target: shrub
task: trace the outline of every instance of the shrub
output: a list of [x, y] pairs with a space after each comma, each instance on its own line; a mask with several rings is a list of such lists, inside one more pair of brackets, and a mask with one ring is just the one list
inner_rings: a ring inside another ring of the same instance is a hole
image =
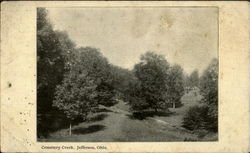
[[202, 106], [194, 106], [190, 108], [187, 112], [183, 120], [183, 127], [184, 127], [190, 130], [195, 130], [205, 128], [204, 125], [205, 120], [206, 116], [208, 113], [208, 107]]
[[183, 120], [183, 127], [190, 130], [206, 130], [214, 132], [217, 132], [217, 122], [214, 121], [216, 120], [211, 114], [211, 108], [207, 105], [203, 105], [201, 106], [196, 106], [190, 107], [190, 108], [187, 112]]

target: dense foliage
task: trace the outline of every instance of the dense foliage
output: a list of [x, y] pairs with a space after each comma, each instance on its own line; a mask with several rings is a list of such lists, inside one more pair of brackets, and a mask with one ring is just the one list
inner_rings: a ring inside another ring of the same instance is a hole
[[203, 129], [215, 132], [217, 132], [218, 128], [218, 60], [214, 58], [208, 67], [204, 72], [201, 78], [200, 83], [200, 87], [201, 93], [203, 97], [201, 101], [202, 105], [200, 106], [195, 106], [191, 108], [189, 110], [184, 118], [183, 125], [185, 127], [192, 130]]
[[62, 84], [57, 86], [55, 97], [55, 100], [53, 101], [53, 105], [63, 111], [67, 116], [68, 120], [73, 120], [79, 117], [85, 119], [90, 112], [94, 112], [97, 108], [99, 104], [109, 106], [113, 105], [115, 103], [113, 99], [114, 93], [112, 83], [112, 78], [110, 78], [111, 73], [111, 69], [107, 59], [103, 57], [97, 49], [89, 47], [80, 48], [75, 51], [75, 55], [71, 58], [72, 62], [69, 68], [69, 70], [64, 77]]
[[68, 59], [73, 50], [74, 50], [75, 44], [69, 39], [67, 34], [62, 32], [54, 31], [52, 26], [47, 18], [47, 11], [42, 8], [38, 8], [37, 17], [37, 80], [38, 100], [38, 111], [45, 112], [49, 110], [51, 106], [54, 93], [56, 85], [60, 84], [63, 78], [63, 75], [66, 70], [66, 66], [68, 62]]
[[70, 62], [69, 60], [72, 53], [74, 49], [75, 45], [68, 37], [67, 33], [53, 30], [53, 27], [47, 17], [47, 13], [46, 9], [42, 8], [38, 8], [37, 11], [37, 98], [38, 128], [38, 136], [46, 135], [48, 129], [43, 122], [47, 121], [47, 117], [56, 117], [54, 116], [50, 116], [50, 112], [55, 111], [55, 108], [52, 107], [52, 103], [54, 96], [55, 90], [57, 85], [61, 84], [63, 79], [64, 73], [68, 71], [68, 66]]
[[136, 79], [134, 75], [134, 73], [127, 69], [122, 68], [117, 66], [111, 65], [111, 72], [112, 82], [115, 92], [116, 98], [123, 99], [121, 100], [128, 101], [128, 91], [131, 89], [129, 85], [132, 82]]
[[140, 63], [136, 64], [133, 71], [135, 76], [135, 78], [130, 81], [129, 86], [129, 90], [127, 96], [129, 100], [132, 110], [137, 111], [142, 111], [152, 109], [156, 112], [159, 110], [163, 111], [167, 111], [169, 106], [170, 108], [172, 103], [173, 104], [181, 105], [181, 98], [184, 93], [184, 76], [182, 68], [178, 65], [171, 66], [167, 61], [164, 56], [156, 54], [152, 52], [148, 52], [141, 56], [141, 60]]
[[84, 117], [99, 104], [112, 106], [115, 102], [113, 99], [114, 94], [114, 90], [111, 70], [111, 66], [108, 62], [97, 49], [88, 47], [77, 49], [74, 43], [69, 38], [66, 32], [56, 31], [54, 29], [47, 17], [47, 10], [43, 8], [38, 8], [37, 11], [37, 91], [38, 131], [38, 136], [45, 135], [48, 131], [49, 127], [46, 127], [43, 123], [49, 119], [46, 118], [57, 118], [57, 108], [62, 111], [63, 111], [67, 118], [71, 120], [79, 116]]
[[135, 76], [137, 77], [138, 81], [138, 82], [133, 85], [134, 90], [135, 100], [132, 100], [131, 103], [132, 108], [136, 110], [141, 109], [146, 109], [150, 108], [155, 110], [157, 113], [157, 109], [165, 109], [166, 105], [165, 101], [166, 99], [167, 85], [168, 73], [169, 65], [165, 58], [152, 52], [148, 52], [141, 56], [141, 60], [140, 63], [136, 64], [134, 67]]
[[204, 128], [206, 128], [206, 124], [208, 119], [207, 117], [208, 111], [208, 107], [202, 106], [194, 106], [190, 108], [187, 112], [185, 117], [184, 118], [184, 127], [190, 130], [206, 129]]
[[211, 129], [209, 130], [217, 131], [218, 121], [218, 71], [218, 59], [213, 59], [208, 67], [204, 72], [201, 78], [200, 85], [201, 91], [202, 97], [203, 95], [202, 103], [209, 107], [208, 114], [208, 115], [210, 119], [210, 123], [207, 128]]
[[178, 106], [179, 105], [181, 105], [181, 99], [184, 94], [184, 78], [183, 69], [178, 65], [174, 65], [170, 67], [170, 69], [169, 73], [168, 82], [167, 99], [169, 103], [174, 103]]

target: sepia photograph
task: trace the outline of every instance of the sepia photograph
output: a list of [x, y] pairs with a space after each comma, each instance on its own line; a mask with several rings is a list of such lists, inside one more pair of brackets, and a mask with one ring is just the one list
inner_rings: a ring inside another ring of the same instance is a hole
[[37, 141], [42, 142], [163, 142], [196, 141], [218, 141], [218, 7], [124, 7], [63, 7], [59, 8], [41, 7], [37, 8]]
[[127, 153], [131, 152], [164, 153], [197, 152], [226, 153], [249, 153], [250, 110], [249, 95], [250, 91], [249, 12], [250, 5], [246, 2], [199, 1], [25, 1], [1, 2], [0, 99], [0, 137], [0, 152], [80, 152]]

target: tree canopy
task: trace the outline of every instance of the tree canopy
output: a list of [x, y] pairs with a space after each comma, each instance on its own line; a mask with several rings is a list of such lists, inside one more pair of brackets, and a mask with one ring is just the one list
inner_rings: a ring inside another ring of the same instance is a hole
[[170, 70], [168, 82], [168, 87], [167, 96], [168, 102], [173, 102], [179, 104], [181, 103], [181, 98], [184, 94], [184, 78], [183, 69], [178, 65], [176, 64], [172, 66], [171, 65]]
[[62, 85], [57, 86], [56, 94], [56, 98], [53, 105], [66, 112], [69, 119], [74, 119], [76, 115], [86, 117], [89, 112], [90, 112], [100, 104], [105, 105], [113, 105], [113, 99], [114, 93], [113, 95], [112, 79], [110, 78], [111, 72], [110, 66], [106, 58], [103, 57], [101, 53], [97, 49], [89, 47], [82, 48], [76, 49], [75, 56], [71, 60], [75, 61], [71, 63], [69, 72], [65, 76]]
[[147, 108], [151, 108], [157, 111], [157, 109], [162, 109], [166, 108], [165, 101], [166, 100], [167, 84], [169, 65], [164, 56], [155, 54], [156, 53], [150, 52], [146, 52], [148, 53], [143, 54], [140, 59], [141, 61], [137, 64], [134, 67], [135, 76], [137, 77], [138, 81], [138, 83], [134, 84], [136, 92], [139, 92], [136, 99], [142, 99], [144, 100], [138, 102], [134, 101], [132, 101], [132, 108], [138, 108], [133, 106], [140, 104], [144, 107], [141, 107], [145, 109]]
[[75, 46], [73, 42], [69, 39], [67, 33], [58, 32], [54, 31], [52, 25], [47, 17], [47, 10], [43, 8], [38, 8], [37, 11], [37, 86], [38, 102], [39, 112], [46, 112], [50, 110], [52, 105], [52, 101], [53, 99], [56, 86], [61, 83], [65, 71], [66, 71], [65, 67], [70, 59], [66, 58], [73, 52]]

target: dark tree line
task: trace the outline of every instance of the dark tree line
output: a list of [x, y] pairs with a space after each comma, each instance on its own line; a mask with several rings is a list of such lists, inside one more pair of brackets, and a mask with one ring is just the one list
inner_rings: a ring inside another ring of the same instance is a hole
[[75, 119], [80, 117], [82, 118], [86, 118], [89, 112], [93, 112], [100, 105], [110, 106], [114, 104], [114, 94], [115, 94], [113, 82], [113, 66], [109, 64], [108, 60], [102, 55], [98, 49], [89, 47], [76, 48], [75, 44], [70, 40], [66, 32], [62, 32], [53, 30], [53, 27], [47, 17], [47, 10], [43, 8], [38, 8], [37, 13], [37, 73], [38, 77], [37, 80], [37, 96], [38, 98], [37, 102], [38, 124], [38, 136], [43, 135], [46, 129], [44, 126], [47, 118], [53, 118], [56, 113], [50, 115], [50, 112], [63, 112], [70, 122]]
[[46, 9], [42, 8], [38, 8], [37, 11], [37, 98], [37, 110], [38, 116], [37, 120], [38, 124], [38, 136], [43, 136], [48, 132], [48, 128], [45, 126], [44, 122], [48, 122], [48, 118], [53, 118], [53, 116], [49, 116], [51, 112], [56, 110], [56, 108], [52, 107], [52, 103], [55, 95], [56, 86], [62, 83], [64, 75], [69, 69], [71, 61], [71, 56], [75, 49], [75, 44], [69, 38], [66, 32], [57, 31], [53, 30], [53, 26], [49, 21], [47, 17], [48, 13]]
[[69, 71], [69, 68], [72, 61], [70, 60], [73, 55], [74, 49], [75, 51], [75, 46], [74, 42], [70, 40], [66, 32], [57, 31], [53, 30], [52, 25], [47, 18], [47, 11], [42, 8], [38, 8], [37, 11], [37, 78], [38, 102], [38, 111], [45, 112], [49, 111], [51, 108], [51, 103], [53, 99], [56, 86], [62, 82], [63, 78], [65, 72]]

